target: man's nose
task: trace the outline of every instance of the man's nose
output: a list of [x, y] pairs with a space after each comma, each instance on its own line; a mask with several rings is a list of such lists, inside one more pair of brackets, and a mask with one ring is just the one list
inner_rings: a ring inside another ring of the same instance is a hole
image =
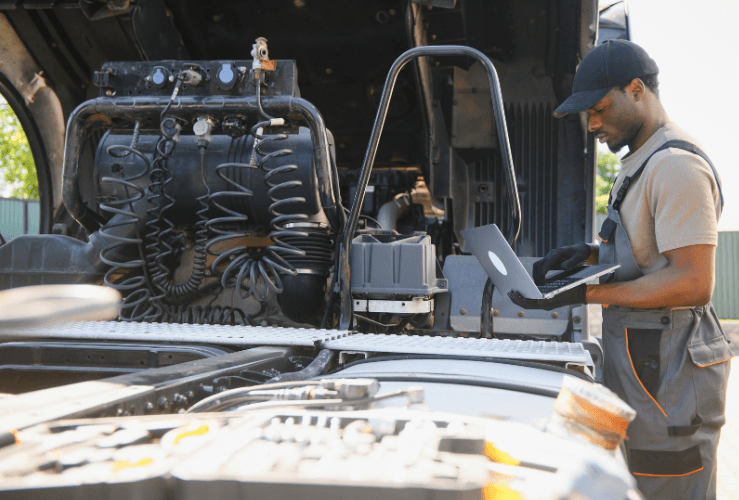
[[588, 131], [590, 132], [594, 132], [601, 128], [602, 124], [601, 120], [596, 117], [589, 116], [588, 119]]

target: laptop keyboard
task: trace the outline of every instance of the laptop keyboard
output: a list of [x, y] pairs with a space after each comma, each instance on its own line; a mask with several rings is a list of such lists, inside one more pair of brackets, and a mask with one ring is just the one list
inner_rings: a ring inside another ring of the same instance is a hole
[[537, 287], [541, 293], [545, 294], [558, 289], [562, 288], [567, 285], [580, 280], [579, 278], [566, 278], [562, 279], [556, 279], [546, 282], [542, 285]]

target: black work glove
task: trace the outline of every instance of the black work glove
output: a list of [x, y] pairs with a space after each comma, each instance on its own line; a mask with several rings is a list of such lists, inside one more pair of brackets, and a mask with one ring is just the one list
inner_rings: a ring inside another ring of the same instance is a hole
[[534, 263], [533, 268], [533, 279], [536, 285], [544, 285], [546, 274], [549, 270], [568, 270], [585, 262], [590, 256], [592, 251], [592, 247], [586, 243], [579, 243], [575, 245], [557, 248], [550, 251], [546, 256]]
[[586, 283], [558, 294], [551, 298], [547, 299], [530, 299], [523, 297], [518, 291], [512, 291], [507, 294], [512, 302], [525, 309], [541, 309], [549, 311], [561, 307], [571, 305], [582, 304], [586, 304]]

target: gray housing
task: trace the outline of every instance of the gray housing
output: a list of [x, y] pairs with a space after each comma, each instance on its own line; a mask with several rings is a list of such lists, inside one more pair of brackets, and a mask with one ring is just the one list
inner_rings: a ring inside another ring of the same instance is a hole
[[447, 292], [447, 279], [437, 277], [436, 249], [428, 235], [419, 235], [409, 236], [393, 234], [365, 234], [355, 237], [352, 242], [351, 265], [351, 288], [353, 297], [384, 299], [390, 299], [408, 296], [431, 296], [438, 293]]

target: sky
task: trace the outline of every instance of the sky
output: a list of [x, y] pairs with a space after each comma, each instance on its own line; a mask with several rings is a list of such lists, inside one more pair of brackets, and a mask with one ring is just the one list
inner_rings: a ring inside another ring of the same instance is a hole
[[632, 41], [642, 46], [657, 63], [659, 68], [660, 98], [670, 118], [699, 141], [719, 172], [722, 182], [725, 205], [718, 231], [739, 231], [739, 197], [734, 194], [739, 187], [739, 73], [739, 0], [627, 0], [631, 23]]

